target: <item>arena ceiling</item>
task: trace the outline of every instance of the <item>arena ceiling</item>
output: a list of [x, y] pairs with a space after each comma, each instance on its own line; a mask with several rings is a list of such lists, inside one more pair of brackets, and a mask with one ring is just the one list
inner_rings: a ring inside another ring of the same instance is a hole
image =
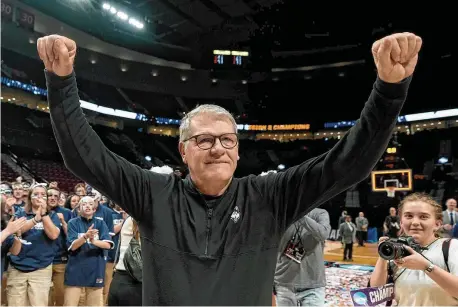
[[[393, 32], [405, 31], [414, 32], [422, 37], [424, 42], [420, 61], [404, 112], [410, 113], [457, 107], [453, 99], [452, 44], [454, 18], [443, 12], [438, 19], [433, 20], [434, 14], [422, 15], [404, 12], [386, 15], [376, 14], [372, 11], [332, 14], [327, 10], [315, 8], [310, 2], [294, 0], [71, 0], [21, 1], [63, 22], [110, 43], [169, 60], [190, 63], [196, 66], [202, 61], [201, 54], [210, 49], [238, 49], [251, 51], [252, 71], [267, 71], [265, 82], [247, 85], [249, 99], [244, 102], [249, 118], [254, 117], [264, 122], [274, 115], [284, 122], [296, 122], [302, 118], [309, 120], [320, 118], [331, 120], [356, 119], [375, 79], [374, 67], [370, 51], [371, 44], [377, 39]], [[145, 27], [140, 31], [120, 22], [103, 9], [104, 3], [114, 6], [143, 22]], [[306, 106], [307, 112], [290, 112]], [[275, 68], [283, 68], [287, 71], [271, 70]]]

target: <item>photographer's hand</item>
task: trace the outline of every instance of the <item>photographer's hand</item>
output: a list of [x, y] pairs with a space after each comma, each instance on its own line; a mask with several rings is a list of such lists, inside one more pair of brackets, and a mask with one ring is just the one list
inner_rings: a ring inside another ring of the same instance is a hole
[[[370, 279], [370, 283], [371, 287], [378, 287], [382, 286], [386, 284], [387, 280], [388, 273], [387, 266], [388, 261], [380, 257], [379, 257], [377, 261], [373, 272], [371, 275]], [[389, 239], [389, 237], [380, 237], [378, 243], [379, 245], [383, 242]]]
[[412, 254], [408, 256], [394, 261], [397, 266], [400, 267], [406, 268], [412, 270], [422, 270], [422, 271], [426, 269], [430, 263], [430, 261], [420, 254], [412, 249], [412, 248], [406, 245], [404, 247]]

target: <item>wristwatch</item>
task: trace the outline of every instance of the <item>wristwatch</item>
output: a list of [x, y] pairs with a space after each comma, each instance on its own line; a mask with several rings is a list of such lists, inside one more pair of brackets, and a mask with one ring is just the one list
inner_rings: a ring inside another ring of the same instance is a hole
[[424, 271], [428, 273], [434, 272], [433, 271], [435, 266], [434, 264], [430, 262], [428, 266], [426, 267]]

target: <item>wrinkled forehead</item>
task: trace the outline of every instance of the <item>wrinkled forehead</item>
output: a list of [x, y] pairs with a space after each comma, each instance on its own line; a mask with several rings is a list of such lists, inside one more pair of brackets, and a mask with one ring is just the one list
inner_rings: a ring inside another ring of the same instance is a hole
[[216, 135], [226, 133], [235, 133], [235, 127], [231, 121], [226, 115], [207, 112], [205, 112], [197, 115], [192, 118], [190, 122], [190, 129], [191, 135], [207, 133]]

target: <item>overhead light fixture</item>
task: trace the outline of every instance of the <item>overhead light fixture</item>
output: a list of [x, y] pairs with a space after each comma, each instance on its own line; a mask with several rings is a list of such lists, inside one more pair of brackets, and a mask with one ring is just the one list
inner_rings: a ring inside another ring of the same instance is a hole
[[125, 13], [121, 11], [118, 11], [117, 13], [117, 17], [118, 17], [122, 20], [126, 20], [128, 19], [128, 15]]
[[247, 84], [247, 80], [242, 80], [242, 84]]
[[109, 11], [111, 14], [115, 15], [120, 19], [124, 21], [128, 21], [129, 24], [137, 28], [138, 29], [142, 29], [144, 28], [144, 24], [138, 20], [129, 16], [128, 14], [116, 8], [108, 3], [103, 3], [102, 7], [105, 11]]
[[212, 83], [217, 83], [217, 79], [212, 79]]
[[187, 77], [185, 76], [181, 76], [181, 80], [184, 82], [187, 81]]
[[94, 59], [92, 59], [90, 60], [91, 64], [96, 64], [96, 60]]

